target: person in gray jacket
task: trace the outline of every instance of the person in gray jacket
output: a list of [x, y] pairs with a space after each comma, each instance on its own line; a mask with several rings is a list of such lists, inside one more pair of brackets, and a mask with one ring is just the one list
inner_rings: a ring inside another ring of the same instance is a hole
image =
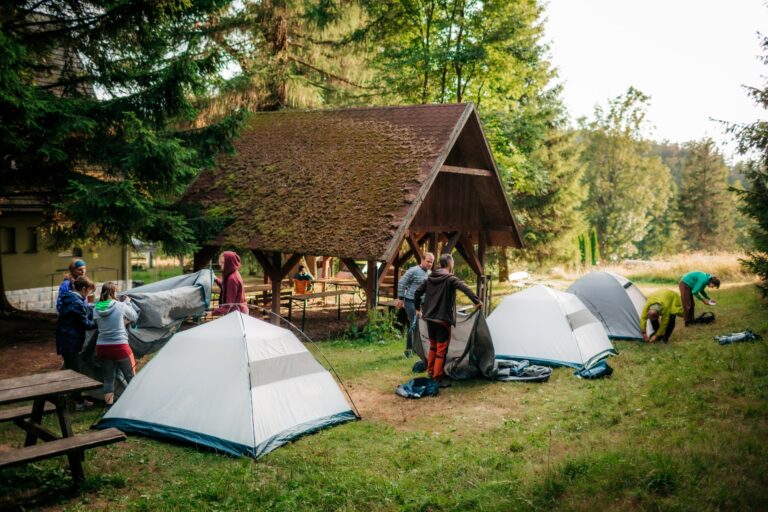
[[96, 356], [103, 365], [104, 371], [103, 391], [105, 403], [110, 406], [114, 400], [114, 385], [116, 368], [120, 369], [127, 382], [131, 380], [134, 374], [135, 361], [129, 343], [128, 333], [126, 329], [126, 322], [136, 322], [138, 318], [138, 312], [131, 306], [129, 298], [125, 297], [126, 303], [116, 300], [117, 287], [115, 283], [108, 282], [103, 284], [100, 296], [100, 301], [95, 305], [94, 319], [98, 329], [98, 335], [96, 343]]
[[408, 329], [406, 341], [405, 357], [411, 357], [413, 350], [413, 333], [414, 327], [417, 317], [414, 305], [414, 295], [416, 290], [424, 281], [428, 276], [431, 268], [434, 262], [434, 255], [429, 252], [424, 255], [419, 265], [416, 265], [407, 270], [398, 284], [398, 299], [395, 306], [399, 309], [405, 306], [408, 322]]

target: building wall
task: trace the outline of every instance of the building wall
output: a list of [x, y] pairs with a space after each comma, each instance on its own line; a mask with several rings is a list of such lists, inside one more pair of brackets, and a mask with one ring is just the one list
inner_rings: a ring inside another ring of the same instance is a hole
[[[3, 212], [0, 216], [0, 244], [3, 278], [6, 291], [34, 289], [45, 287], [57, 287], [62, 280], [73, 257], [73, 250], [54, 252], [46, 250], [46, 240], [38, 233], [36, 237], [36, 251], [29, 230], [37, 227], [41, 221], [40, 213], [13, 213]], [[130, 282], [130, 265], [127, 246], [92, 245], [84, 244], [78, 248], [83, 252], [81, 257], [87, 264], [89, 277], [95, 281], [119, 281]], [[15, 231], [14, 240], [9, 240], [12, 233], [9, 228]], [[11, 244], [15, 240], [15, 249]]]

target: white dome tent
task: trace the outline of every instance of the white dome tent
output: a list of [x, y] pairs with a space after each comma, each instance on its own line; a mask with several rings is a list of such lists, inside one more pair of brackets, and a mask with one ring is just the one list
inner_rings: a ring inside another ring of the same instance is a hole
[[505, 297], [487, 319], [497, 359], [528, 360], [532, 363], [553, 366], [567, 366], [579, 369], [591, 367], [608, 356], [617, 354], [601, 323], [575, 295], [538, 285]]
[[167, 344], [136, 376], [120, 398], [99, 423], [98, 428], [116, 427], [124, 431], [184, 441], [234, 455], [245, 455], [257, 458], [298, 437], [333, 425], [357, 419], [332, 376], [290, 331], [234, 311], [221, 318], [175, 335]]

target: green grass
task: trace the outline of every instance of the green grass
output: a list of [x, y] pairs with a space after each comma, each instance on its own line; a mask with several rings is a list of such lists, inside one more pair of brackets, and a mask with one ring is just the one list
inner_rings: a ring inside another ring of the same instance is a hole
[[[345, 381], [363, 416], [363, 420], [328, 429], [278, 449], [256, 463], [132, 435], [126, 443], [90, 450], [86, 456], [86, 486], [79, 494], [67, 491], [63, 460], [45, 461], [20, 470], [0, 471], [0, 496], [17, 505], [23, 495], [28, 504], [73, 510], [409, 510], [433, 511], [580, 510], [768, 510], [768, 344], [761, 342], [719, 346], [711, 337], [749, 327], [768, 338], [768, 306], [760, 301], [752, 285], [719, 289], [716, 323], [693, 328], [678, 327], [669, 346], [617, 341], [620, 356], [611, 359], [614, 377], [600, 381], [578, 381], [569, 369], [556, 369], [549, 383], [534, 385], [477, 381], [458, 383], [434, 399], [408, 401], [394, 396], [394, 386], [412, 377], [409, 368], [414, 361], [401, 358], [402, 340], [368, 343], [338, 340], [319, 344]], [[84, 430], [95, 420], [96, 412], [75, 413], [75, 430]], [[20, 442], [21, 437], [17, 428], [1, 426], [0, 443]]]

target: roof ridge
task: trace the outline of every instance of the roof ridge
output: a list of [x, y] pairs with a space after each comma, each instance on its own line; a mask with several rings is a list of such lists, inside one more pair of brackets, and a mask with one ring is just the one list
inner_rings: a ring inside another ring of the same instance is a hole
[[368, 110], [389, 110], [435, 108], [447, 108], [451, 107], [464, 109], [473, 102], [463, 102], [461, 103], [440, 103], [401, 105], [367, 106], [347, 107], [342, 107], [323, 109], [285, 109], [273, 111], [264, 111], [248, 112], [252, 115], [281, 114], [310, 113], [323, 113]]

